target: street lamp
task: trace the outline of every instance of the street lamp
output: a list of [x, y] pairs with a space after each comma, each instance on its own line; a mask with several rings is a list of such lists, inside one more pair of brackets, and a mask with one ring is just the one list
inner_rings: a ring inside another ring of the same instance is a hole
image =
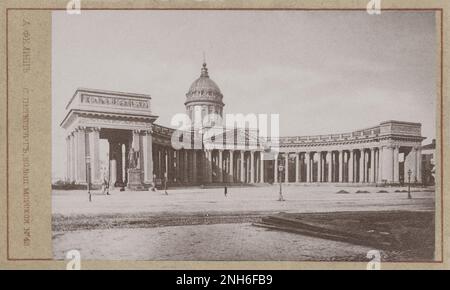
[[282, 193], [282, 186], [281, 175], [284, 169], [284, 167], [281, 163], [278, 167], [278, 172], [279, 172], [278, 176], [279, 180], [279, 197], [278, 201], [284, 201], [284, 199]]
[[408, 173], [408, 199], [412, 199], [410, 191], [410, 184], [411, 174], [412, 172], [410, 168], [407, 173]]

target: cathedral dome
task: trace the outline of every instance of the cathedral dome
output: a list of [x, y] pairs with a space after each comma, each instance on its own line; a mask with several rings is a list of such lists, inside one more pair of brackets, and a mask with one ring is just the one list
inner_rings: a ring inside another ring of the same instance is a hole
[[223, 96], [218, 86], [214, 81], [209, 78], [208, 71], [206, 64], [207, 63], [203, 63], [200, 77], [193, 82], [186, 96], [186, 100], [185, 105], [195, 102], [209, 102], [221, 105], [224, 105], [222, 100]]

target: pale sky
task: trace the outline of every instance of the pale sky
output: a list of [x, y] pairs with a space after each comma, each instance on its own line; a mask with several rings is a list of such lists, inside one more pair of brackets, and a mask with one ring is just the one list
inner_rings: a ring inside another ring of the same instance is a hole
[[58, 126], [65, 115], [64, 108], [76, 89], [80, 87], [148, 94], [152, 95], [152, 111], [159, 116], [157, 123], [168, 127], [173, 114], [184, 112], [185, 95], [193, 81], [198, 78], [205, 51], [210, 76], [219, 86], [224, 96], [224, 113], [280, 113], [280, 136], [343, 133], [376, 125], [385, 120], [396, 120], [422, 123], [422, 135], [428, 138], [423, 145], [435, 138], [437, 65], [435, 19], [433, 12], [392, 12], [382, 11], [382, 15], [370, 15], [362, 11], [289, 11], [82, 11], [82, 15], [68, 15], [63, 11], [53, 12], [52, 36], [53, 164], [53, 177], [63, 177], [65, 172], [65, 131]]

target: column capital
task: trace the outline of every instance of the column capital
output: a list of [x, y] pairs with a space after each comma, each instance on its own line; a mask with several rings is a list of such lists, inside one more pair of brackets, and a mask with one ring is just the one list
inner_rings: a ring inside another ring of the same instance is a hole
[[86, 131], [87, 127], [83, 126], [79, 126], [75, 128], [74, 127], [74, 132], [77, 132]]
[[100, 130], [100, 128], [98, 127], [85, 127], [85, 131], [88, 132], [99, 132]]

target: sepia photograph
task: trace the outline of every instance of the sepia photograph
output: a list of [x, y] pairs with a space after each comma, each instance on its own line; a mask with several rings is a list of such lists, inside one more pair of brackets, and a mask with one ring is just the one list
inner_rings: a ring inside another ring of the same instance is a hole
[[83, 11], [78, 15], [52, 10], [51, 74], [52, 153], [52, 242], [54, 260], [64, 260], [73, 249], [85, 260], [174, 261], [339, 261], [433, 262], [440, 258], [436, 256], [436, 152], [439, 48], [436, 13], [432, 11], [386, 11], [374, 16], [364, 10], [309, 11], [304, 10], [191, 10]]

